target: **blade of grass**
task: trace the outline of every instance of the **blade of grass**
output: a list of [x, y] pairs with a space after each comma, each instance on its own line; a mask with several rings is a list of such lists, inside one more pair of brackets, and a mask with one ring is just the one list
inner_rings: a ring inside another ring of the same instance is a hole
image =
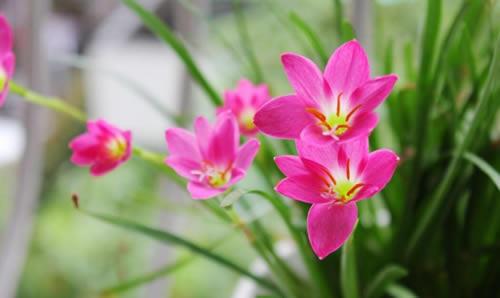
[[455, 152], [450, 163], [447, 168], [444, 177], [438, 186], [436, 191], [422, 215], [418, 220], [409, 240], [405, 252], [406, 261], [410, 259], [419, 244], [428, 232], [430, 227], [436, 220], [439, 214], [441, 208], [445, 202], [446, 195], [452, 185], [455, 178], [459, 173], [460, 169], [460, 161], [465, 151], [469, 148], [477, 133], [478, 128], [483, 120], [484, 113], [487, 113], [492, 101], [497, 100], [491, 95], [498, 79], [497, 77], [498, 73], [496, 70], [500, 67], [499, 59], [500, 43], [497, 39], [496, 47], [491, 60], [488, 74], [487, 81], [480, 95], [479, 100], [472, 122], [465, 132], [465, 136], [462, 140], [456, 147]]
[[380, 271], [378, 273], [373, 279], [371, 283], [367, 286], [366, 291], [365, 298], [378, 298], [383, 296], [389, 286], [399, 279], [400, 279], [407, 275], [407, 270], [399, 265], [390, 264], [386, 266]]
[[325, 50], [317, 34], [313, 30], [300, 16], [293, 12], [289, 16], [291, 23], [295, 25], [297, 29], [301, 31], [309, 41], [311, 45], [320, 59], [323, 65], [326, 65], [328, 61], [328, 55]]
[[209, 83], [202, 73], [184, 44], [172, 31], [169, 27], [165, 24], [156, 16], [144, 8], [134, 0], [122, 0], [122, 2], [137, 14], [137, 15], [149, 29], [172, 48], [183, 62], [189, 72], [193, 78], [207, 94], [212, 103], [216, 106], [222, 105], [222, 101], [219, 95]]
[[344, 17], [343, 16], [343, 8], [342, 1], [340, 0], [333, 0], [334, 9], [334, 13], [335, 19], [334, 19], [338, 36], [339, 37], [341, 37], [343, 34], [343, 25], [342, 21]]
[[500, 174], [493, 167], [484, 160], [478, 156], [474, 154], [469, 152], [465, 152], [463, 156], [463, 158], [464, 158], [473, 164], [480, 169], [483, 173], [487, 175], [495, 185], [500, 192]]
[[188, 249], [194, 253], [213, 261], [235, 272], [245, 276], [251, 279], [261, 286], [280, 295], [283, 295], [278, 288], [273, 283], [268, 280], [258, 276], [220, 255], [212, 252], [208, 249], [200, 246], [188, 240], [164, 230], [160, 230], [145, 226], [141, 224], [130, 221], [112, 216], [86, 211], [82, 211], [87, 215], [107, 223], [141, 234], [150, 238], [167, 244], [180, 246]]
[[343, 43], [351, 40], [355, 38], [356, 38], [356, 34], [354, 28], [350, 22], [346, 20], [343, 20], [342, 23], [342, 31], [341, 42]]
[[[350, 237], [347, 241], [342, 248], [341, 252], [340, 269], [340, 284], [343, 297], [355, 298], [359, 297], [358, 282], [356, 263], [356, 254], [354, 238], [355, 232], [353, 232]], [[354, 231], [356, 230], [357, 222], [354, 227]]]
[[240, 0], [233, 0], [233, 8], [235, 16], [236, 26], [238, 30], [242, 46], [249, 63], [251, 66], [254, 74], [253, 76], [254, 82], [260, 83], [264, 81], [263, 73], [254, 50], [249, 34], [249, 32], [245, 16], [243, 11], [242, 4]]
[[[127, 291], [147, 284], [151, 282], [160, 278], [163, 278], [190, 264], [199, 257], [196, 255], [189, 255], [182, 258], [175, 262], [168, 264], [157, 270], [146, 274], [139, 277], [133, 278], [102, 290], [101, 291], [101, 295], [108, 295], [115, 294]], [[207, 250], [212, 250], [218, 247], [236, 233], [232, 232], [228, 234], [221, 237], [208, 246]]]

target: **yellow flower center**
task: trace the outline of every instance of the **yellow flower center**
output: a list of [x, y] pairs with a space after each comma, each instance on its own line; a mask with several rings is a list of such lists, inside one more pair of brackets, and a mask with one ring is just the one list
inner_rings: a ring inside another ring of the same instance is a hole
[[190, 172], [194, 175], [198, 177], [199, 182], [207, 181], [209, 185], [215, 188], [219, 188], [222, 187], [228, 183], [231, 177], [231, 173], [230, 169], [226, 170], [221, 170], [217, 169], [211, 165], [205, 164], [202, 170], [194, 170]]
[[255, 129], [254, 121], [255, 111], [252, 109], [246, 109], [240, 113], [238, 121], [241, 127], [242, 127], [249, 131]]
[[343, 97], [341, 92], [337, 97], [336, 103], [334, 111], [325, 114], [324, 112], [315, 108], [306, 108], [306, 111], [318, 120], [317, 124], [322, 130], [322, 134], [337, 137], [341, 136], [343, 134], [351, 127], [349, 123], [350, 123], [351, 118], [354, 114], [362, 105], [358, 105], [346, 113], [342, 108], [341, 98]]
[[3, 90], [7, 82], [7, 75], [5, 71], [1, 66], [0, 69], [0, 91]]
[[126, 152], [127, 148], [127, 144], [126, 140], [122, 137], [116, 137], [111, 139], [107, 142], [106, 147], [111, 158], [118, 160], [122, 158]]

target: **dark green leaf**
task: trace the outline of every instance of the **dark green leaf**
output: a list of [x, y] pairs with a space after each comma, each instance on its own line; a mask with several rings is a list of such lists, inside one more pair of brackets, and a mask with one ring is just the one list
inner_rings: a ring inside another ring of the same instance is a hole
[[472, 153], [468, 152], [466, 152], [463, 156], [464, 158], [472, 163], [479, 168], [482, 172], [488, 176], [495, 185], [500, 192], [500, 174], [492, 166], [478, 156]]
[[407, 270], [402, 267], [398, 265], [387, 265], [376, 275], [368, 286], [366, 290], [365, 298], [377, 298], [383, 296], [387, 289], [389, 285], [394, 283], [397, 280], [407, 275]]

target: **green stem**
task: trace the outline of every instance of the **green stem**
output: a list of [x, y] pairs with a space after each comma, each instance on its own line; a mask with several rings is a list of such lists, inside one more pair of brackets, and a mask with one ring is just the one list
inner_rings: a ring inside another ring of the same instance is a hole
[[255, 234], [239, 216], [235, 210], [231, 207], [225, 209], [230, 218], [235, 226], [243, 231], [248, 241], [268, 265], [273, 274], [280, 277], [280, 279], [284, 281], [287, 287], [283, 289], [288, 293], [285, 297], [298, 297], [293, 293], [295, 292], [294, 287], [295, 283], [289, 281], [287, 276], [279, 266], [266, 248], [266, 246], [258, 240], [263, 240], [257, 238]]
[[330, 291], [318, 265], [315, 261], [311, 251], [304, 240], [305, 240], [301, 233], [294, 225], [291, 220], [288, 206], [285, 205], [278, 196], [269, 194], [260, 190], [252, 190], [247, 193], [258, 195], [267, 200], [276, 210], [284, 222], [290, 233], [297, 245], [302, 258], [308, 270], [311, 274], [311, 278], [316, 284], [320, 293], [320, 297], [331, 297]]
[[[44, 96], [14, 82], [10, 80], [9, 84], [11, 92], [20, 96], [30, 103], [47, 108], [68, 116], [77, 121], [84, 123], [87, 121], [87, 115], [75, 107], [58, 98]], [[164, 164], [164, 160], [165, 156], [160, 154], [156, 153], [134, 146], [132, 150], [134, 155], [153, 165], [164, 173], [175, 182], [181, 186], [185, 186], [185, 181], [180, 177], [169, 167]]]
[[85, 114], [76, 108], [68, 104], [64, 101], [58, 98], [51, 98], [43, 96], [28, 89], [18, 84], [13, 81], [10, 81], [9, 84], [11, 92], [18, 95], [22, 97], [27, 101], [34, 104], [48, 108], [67, 115], [81, 122], [85, 122], [87, 118]]

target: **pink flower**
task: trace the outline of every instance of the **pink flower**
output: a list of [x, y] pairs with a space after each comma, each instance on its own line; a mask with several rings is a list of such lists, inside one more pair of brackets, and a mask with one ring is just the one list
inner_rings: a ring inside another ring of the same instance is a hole
[[370, 79], [370, 71], [366, 54], [357, 41], [353, 40], [344, 44], [336, 50], [330, 59], [323, 75], [313, 62], [306, 58], [292, 53], [284, 53], [281, 58], [287, 76], [296, 94], [282, 96], [268, 102], [256, 113], [254, 123], [262, 132], [275, 137], [289, 139], [301, 139], [318, 144], [323, 144], [335, 141], [342, 142], [359, 137], [369, 135], [379, 120], [373, 110], [384, 101], [391, 91], [397, 79], [397, 75], [388, 75]]
[[255, 135], [258, 131], [253, 121], [256, 111], [265, 103], [270, 99], [268, 88], [265, 84], [254, 86], [249, 80], [241, 79], [238, 83], [237, 88], [233, 90], [227, 90], [224, 94], [224, 106], [217, 111], [219, 112], [231, 110], [236, 117], [241, 134], [251, 137]]
[[392, 151], [383, 149], [368, 153], [368, 138], [360, 138], [356, 140], [342, 144], [334, 143], [324, 146], [319, 146], [301, 141], [296, 142], [299, 156], [279, 156], [274, 159], [279, 168], [286, 176], [276, 187], [276, 191], [283, 195], [295, 200], [313, 204], [308, 213], [307, 224], [308, 237], [313, 250], [318, 257], [322, 259], [339, 248], [346, 240], [352, 232], [357, 219], [357, 211], [356, 202], [370, 197], [382, 190], [390, 180], [399, 161], [399, 157]]
[[239, 148], [239, 133], [236, 121], [230, 112], [225, 112], [218, 115], [215, 125], [212, 127], [204, 117], [198, 117], [194, 124], [195, 135], [181, 128], [174, 128], [166, 130], [166, 140], [170, 155], [166, 158], [166, 163], [171, 167], [181, 176], [189, 180], [188, 190], [194, 199], [205, 199], [213, 197], [223, 192], [242, 179], [253, 160], [259, 148], [259, 142], [253, 138]]
[[4, 102], [7, 95], [9, 86], [9, 82], [13, 75], [15, 66], [15, 56], [12, 51], [12, 31], [10, 26], [4, 16], [0, 15], [0, 108]]
[[73, 151], [70, 161], [79, 166], [90, 166], [90, 171], [93, 176], [100, 176], [112, 170], [130, 158], [131, 152], [131, 132], [121, 130], [115, 127], [103, 120], [88, 121], [87, 126], [87, 132], [76, 137], [70, 142], [69, 146]]

